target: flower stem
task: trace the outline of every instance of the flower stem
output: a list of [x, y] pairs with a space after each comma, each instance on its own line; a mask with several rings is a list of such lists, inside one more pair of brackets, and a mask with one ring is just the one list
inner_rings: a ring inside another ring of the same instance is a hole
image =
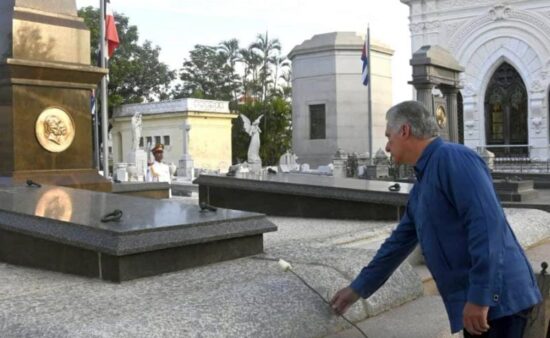
[[[295, 275], [298, 279], [312, 291], [320, 297], [326, 304], [330, 306], [330, 302], [324, 297], [315, 289], [311, 286], [299, 275], [294, 271], [291, 269], [287, 270], [289, 271]], [[363, 331], [355, 324], [342, 314], [340, 316], [346, 321], [359, 331], [362, 335], [363, 337], [368, 338], [364, 331]]]

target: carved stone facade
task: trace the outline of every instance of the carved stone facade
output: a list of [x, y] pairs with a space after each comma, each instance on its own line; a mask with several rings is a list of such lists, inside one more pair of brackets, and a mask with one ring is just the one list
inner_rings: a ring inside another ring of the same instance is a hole
[[532, 0], [515, 1], [473, 0], [400, 0], [410, 7], [410, 25], [413, 53], [425, 45], [438, 45], [448, 50], [466, 70], [461, 77], [464, 121], [464, 143], [473, 148], [487, 146], [486, 94], [491, 78], [502, 63], [508, 63], [519, 73], [527, 92], [527, 126], [529, 156], [534, 159], [550, 159], [549, 118], [550, 62], [550, 3], [543, 5], [540, 1]]

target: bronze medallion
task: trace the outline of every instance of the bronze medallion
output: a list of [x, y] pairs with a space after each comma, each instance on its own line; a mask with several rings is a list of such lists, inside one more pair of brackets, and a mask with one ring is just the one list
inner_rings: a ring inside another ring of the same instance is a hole
[[67, 149], [73, 142], [75, 135], [75, 128], [74, 123], [70, 115], [62, 109], [51, 107], [43, 111], [39, 116], [36, 122], [35, 129], [36, 136], [41, 146], [45, 149], [51, 152], [61, 152]]
[[65, 221], [70, 221], [73, 213], [73, 205], [70, 195], [60, 188], [54, 188], [44, 193], [39, 199], [35, 209], [35, 215], [37, 216], [50, 218]]
[[444, 128], [446, 124], [447, 116], [446, 117], [446, 112], [443, 106], [441, 106], [441, 105], [437, 107], [435, 116], [436, 120], [437, 123], [440, 128]]

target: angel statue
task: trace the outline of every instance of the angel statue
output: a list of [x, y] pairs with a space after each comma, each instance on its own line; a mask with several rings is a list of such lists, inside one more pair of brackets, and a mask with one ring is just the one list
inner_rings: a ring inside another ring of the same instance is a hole
[[261, 169], [261, 159], [259, 155], [260, 143], [260, 135], [261, 131], [259, 127], [260, 121], [264, 114], [261, 115], [251, 124], [249, 119], [245, 115], [241, 114], [239, 115], [243, 121], [245, 131], [251, 136], [251, 139], [248, 150], [248, 163], [259, 166]]

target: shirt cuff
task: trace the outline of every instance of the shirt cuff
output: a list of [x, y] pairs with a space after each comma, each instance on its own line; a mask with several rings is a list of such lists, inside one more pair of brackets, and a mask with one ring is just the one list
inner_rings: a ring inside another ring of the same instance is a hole
[[470, 285], [468, 292], [467, 298], [468, 302], [478, 305], [483, 306], [493, 306], [497, 301], [498, 303], [499, 295], [492, 292], [488, 287], [484, 287], [474, 286]]
[[359, 276], [348, 286], [356, 293], [359, 294], [362, 298], [366, 298], [370, 296], [371, 295], [364, 291], [367, 291], [364, 279]]

